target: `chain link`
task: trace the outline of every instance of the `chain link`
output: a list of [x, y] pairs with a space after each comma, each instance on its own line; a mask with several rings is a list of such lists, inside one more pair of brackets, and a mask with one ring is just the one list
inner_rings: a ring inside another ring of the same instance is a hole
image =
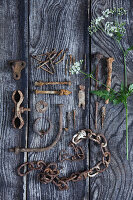
[[[81, 148], [75, 145], [77, 144], [83, 140], [88, 138], [93, 141], [99, 144], [101, 148], [102, 154], [102, 159], [101, 161], [97, 163], [97, 165], [90, 169], [82, 172], [76, 172], [70, 175], [70, 177], [59, 177], [59, 171], [57, 167], [57, 163], [53, 163], [47, 164], [43, 161], [33, 162], [27, 162], [21, 165], [18, 169], [18, 175], [23, 176], [24, 176], [30, 173], [31, 171], [36, 170], [41, 170], [41, 171], [38, 176], [40, 181], [41, 182], [46, 184], [49, 183], [53, 183], [57, 186], [59, 190], [66, 190], [69, 188], [68, 183], [68, 182], [72, 181], [73, 182], [82, 181], [80, 180], [85, 179], [88, 177], [93, 177], [106, 170], [110, 163], [110, 159], [111, 157], [110, 153], [107, 148], [107, 141], [104, 135], [100, 134], [93, 133], [90, 129], [86, 129], [80, 131], [76, 134], [73, 136], [72, 143], [69, 144], [73, 147], [77, 157], [78, 155], [80, 160], [81, 156], [82, 158], [84, 154]], [[78, 158], [73, 156], [71, 159], [65, 159], [68, 160], [75, 160]], [[27, 172], [26, 170], [23, 174], [21, 171], [27, 167]], [[64, 156], [63, 159], [65, 160]]]

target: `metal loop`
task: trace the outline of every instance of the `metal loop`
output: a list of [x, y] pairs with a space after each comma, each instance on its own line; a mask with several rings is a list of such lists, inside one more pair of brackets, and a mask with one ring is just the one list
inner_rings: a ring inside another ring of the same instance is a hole
[[80, 131], [76, 134], [73, 136], [72, 141], [74, 144], [78, 144], [81, 140], [86, 138], [86, 131], [84, 130], [82, 130]]

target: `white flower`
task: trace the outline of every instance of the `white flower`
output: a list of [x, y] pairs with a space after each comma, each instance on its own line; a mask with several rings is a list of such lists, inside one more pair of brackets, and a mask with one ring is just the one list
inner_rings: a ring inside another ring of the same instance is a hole
[[106, 9], [106, 10], [102, 12], [102, 13], [104, 17], [108, 17], [110, 13], [111, 15], [112, 12], [108, 9]]
[[102, 22], [100, 21], [106, 19], [102, 16], [101, 16], [97, 18], [95, 22], [96, 26], [97, 25], [100, 23], [98, 22]]
[[79, 74], [80, 72], [80, 67], [83, 61], [84, 60], [80, 60], [80, 61], [73, 63], [75, 64], [71, 67], [70, 71], [72, 75], [75, 74]]

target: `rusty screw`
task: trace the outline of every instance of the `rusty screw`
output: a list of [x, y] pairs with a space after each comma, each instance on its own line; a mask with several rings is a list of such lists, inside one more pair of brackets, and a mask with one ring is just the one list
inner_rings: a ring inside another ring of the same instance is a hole
[[68, 95], [72, 93], [73, 92], [71, 92], [67, 90], [62, 89], [58, 91], [45, 91], [35, 90], [35, 94], [56, 94], [61, 96], [64, 95]]

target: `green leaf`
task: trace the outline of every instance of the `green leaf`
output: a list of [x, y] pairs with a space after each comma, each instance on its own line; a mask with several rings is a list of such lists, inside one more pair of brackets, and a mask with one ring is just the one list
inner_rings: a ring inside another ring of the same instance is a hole
[[133, 50], [133, 46], [129, 47], [125, 52], [125, 56], [127, 56], [128, 52], [132, 50]]

